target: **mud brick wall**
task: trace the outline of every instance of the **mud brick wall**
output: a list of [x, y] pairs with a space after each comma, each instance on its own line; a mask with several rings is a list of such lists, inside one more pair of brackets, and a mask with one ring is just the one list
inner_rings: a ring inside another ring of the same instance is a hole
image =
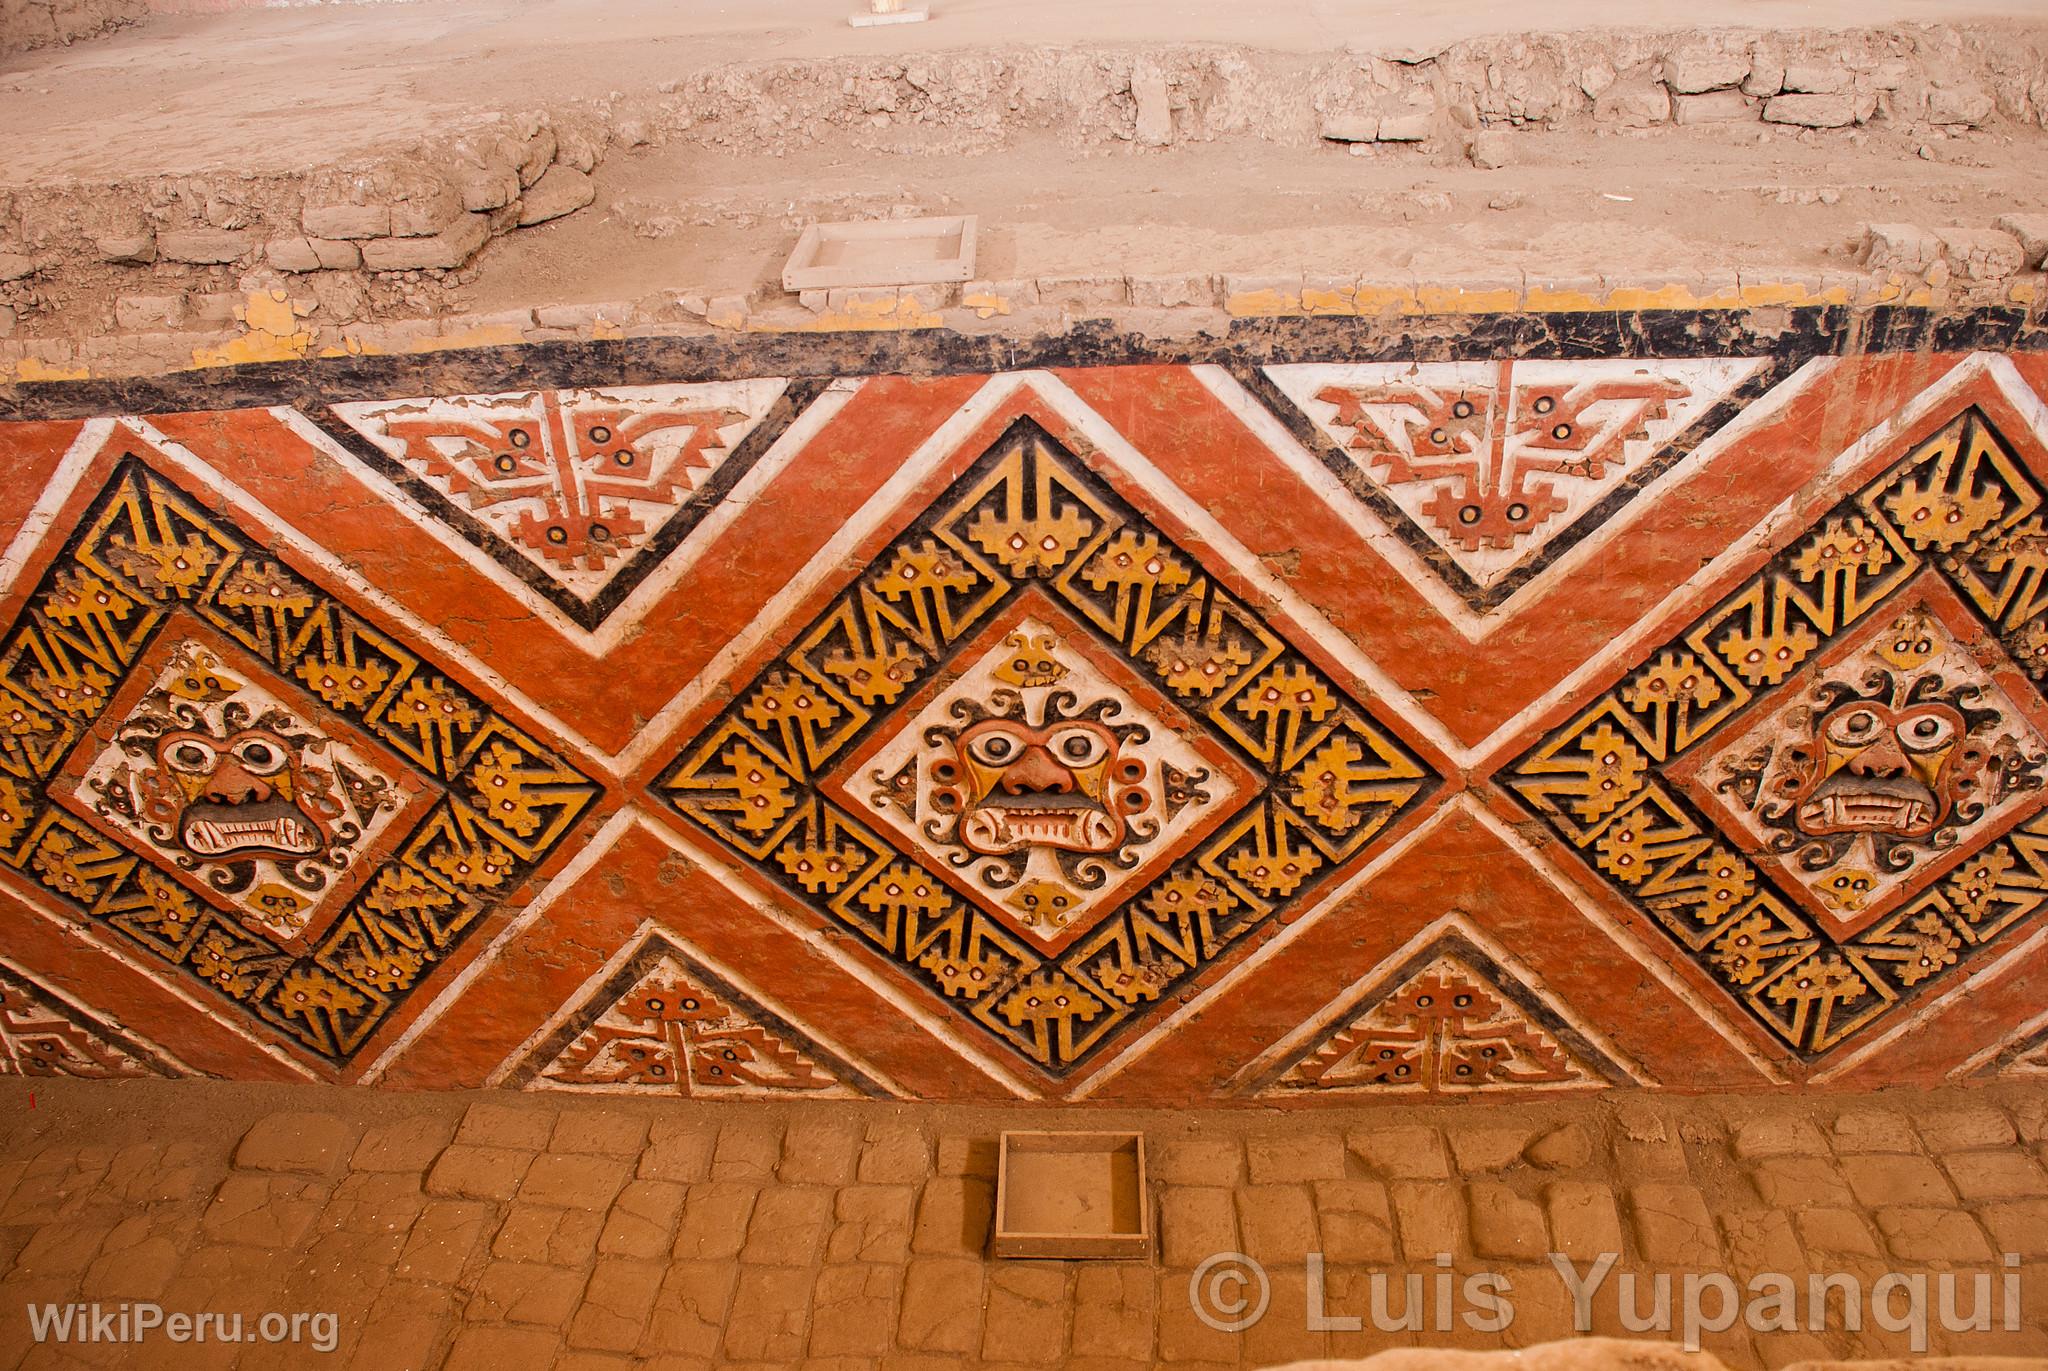
[[2039, 988], [2048, 911], [2048, 337], [2017, 311], [1809, 310], [1239, 320], [1226, 337], [1163, 344], [1098, 328], [1035, 341], [951, 334], [638, 338], [14, 386], [0, 406], [0, 1072], [181, 1075], [614, 1093], [1285, 1105], [1504, 1092], [1829, 1088], [2048, 1072]]

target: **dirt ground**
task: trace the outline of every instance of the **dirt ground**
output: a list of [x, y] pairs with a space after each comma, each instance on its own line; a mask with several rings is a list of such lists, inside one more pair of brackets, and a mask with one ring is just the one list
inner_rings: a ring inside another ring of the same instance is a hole
[[[843, 22], [858, 0], [412, 0], [408, 3], [321, 4], [149, 18], [140, 25], [75, 46], [0, 59], [0, 181], [74, 174], [149, 174], [233, 164], [255, 175], [269, 167], [312, 164], [443, 119], [555, 100], [646, 94], [699, 70], [746, 62], [879, 58], [1025, 44], [1078, 48], [1171, 44], [1239, 45], [1292, 54], [1425, 50], [1480, 36], [1609, 28], [1670, 32], [1700, 26], [1699, 7], [1609, 0], [1541, 0], [1513, 5], [1335, 0], [1266, 5], [1214, 0], [935, 0], [931, 22], [857, 30]], [[1712, 7], [1715, 26], [1769, 30], [2040, 20], [2043, 11], [2033, 0], [1738, 0]]]
[[[1333, 0], [1265, 9], [1217, 0], [1178, 4], [941, 0], [928, 24], [850, 29], [844, 0], [682, 5], [643, 0], [421, 0], [157, 17], [94, 41], [0, 60], [0, 253], [34, 265], [0, 294], [21, 336], [87, 338], [151, 327], [230, 327], [229, 306], [252, 290], [286, 285], [316, 326], [735, 291], [791, 307], [776, 278], [802, 227], [812, 221], [954, 211], [982, 216], [977, 279], [1282, 272], [1444, 280], [1639, 283], [1734, 273], [1760, 278], [1854, 270], [1868, 223], [1989, 229], [1996, 217], [2048, 209], [2048, 33], [2039, 4], [1909, 0], [1724, 5], [1706, 30], [1691, 9], [1558, 0], [1512, 8]], [[332, 269], [281, 280], [265, 247], [297, 232], [302, 204], [378, 201], [446, 170], [474, 130], [515, 118], [591, 149], [591, 204], [531, 228], [494, 210], [489, 244], [458, 270], [404, 276]], [[1820, 129], [1759, 120], [1765, 95], [1721, 89], [1739, 117], [1705, 123], [1673, 64], [1701, 49], [1755, 54], [1788, 70], [1786, 91], [1834, 84], [1859, 103], [1854, 125]], [[242, 233], [239, 262], [124, 264], [101, 246], [138, 230]], [[1413, 141], [1337, 141], [1335, 125], [1423, 112], [1428, 134]], [[1150, 135], [1139, 93], [1154, 80]]]
[[1780, 135], [1763, 144], [1748, 126], [1668, 129], [1651, 136], [1572, 131], [1516, 133], [1517, 159], [1502, 169], [1480, 170], [1460, 156], [1401, 149], [1349, 156], [1340, 146], [1299, 147], [1227, 142], [1141, 156], [1125, 151], [1081, 157], [1052, 134], [1023, 139], [995, 152], [884, 159], [831, 148], [796, 150], [776, 158], [666, 149], [629, 150], [601, 167], [593, 210], [500, 242], [481, 262], [468, 307], [486, 312], [529, 303], [537, 280], [565, 302], [635, 299], [654, 284], [772, 282], [807, 221], [863, 217], [903, 204], [924, 213], [980, 214], [979, 277], [1346, 269], [1444, 279], [1529, 274], [1533, 279], [1630, 281], [1769, 267], [1806, 272], [1851, 268], [1863, 223], [1908, 220], [1989, 224], [1996, 215], [2048, 205], [2048, 182], [2024, 168], [2048, 164], [2048, 136], [1984, 131], [1939, 140], [1934, 158], [1920, 159], [1904, 134], [1872, 134], [1856, 147]]

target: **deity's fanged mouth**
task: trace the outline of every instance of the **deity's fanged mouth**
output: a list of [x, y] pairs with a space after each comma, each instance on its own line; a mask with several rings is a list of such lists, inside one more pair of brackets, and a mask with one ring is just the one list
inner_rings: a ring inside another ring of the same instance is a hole
[[1932, 829], [1936, 812], [1931, 793], [1913, 781], [1891, 778], [1857, 778], [1852, 782], [1831, 783], [1799, 806], [1797, 821], [1802, 830], [1815, 833], [1865, 831], [1914, 834]]
[[1025, 846], [1046, 845], [1077, 851], [1105, 851], [1114, 847], [1120, 834], [1117, 826], [1100, 806], [1080, 798], [1035, 795], [992, 795], [962, 818], [961, 837], [969, 846], [982, 851], [1006, 851]]
[[325, 846], [322, 832], [295, 806], [281, 799], [233, 804], [195, 802], [187, 808], [178, 825], [181, 844], [200, 858], [217, 858], [236, 854], [265, 852], [291, 856], [313, 855]]

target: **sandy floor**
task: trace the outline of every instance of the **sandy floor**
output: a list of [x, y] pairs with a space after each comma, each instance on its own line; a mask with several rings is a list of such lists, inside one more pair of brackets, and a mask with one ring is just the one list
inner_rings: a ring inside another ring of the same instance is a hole
[[1761, 145], [1754, 127], [1662, 130], [1654, 139], [1575, 132], [1516, 134], [1517, 162], [1496, 171], [1407, 151], [1352, 157], [1338, 147], [1286, 148], [1238, 143], [1081, 159], [1049, 139], [986, 155], [884, 159], [828, 150], [752, 159], [667, 148], [618, 154], [599, 171], [600, 198], [590, 212], [502, 241], [483, 259], [471, 306], [483, 311], [530, 303], [536, 280], [567, 302], [634, 299], [664, 286], [773, 281], [803, 224], [897, 204], [982, 217], [977, 276], [993, 279], [1062, 275], [1314, 270], [1452, 279], [1524, 274], [1550, 280], [1602, 275], [1615, 282], [1738, 270], [1766, 275], [1851, 268], [1850, 244], [1866, 221], [1988, 224], [1999, 214], [2048, 205], [2048, 184], [2017, 169], [2048, 157], [2048, 138], [1979, 133], [1940, 141], [1936, 157], [1922, 160], [1902, 137], [1873, 134], [1856, 147], [1778, 136]]
[[[424, 139], [484, 114], [596, 105], [610, 123], [588, 210], [495, 240], [459, 280], [322, 319], [476, 312], [758, 290], [757, 303], [790, 305], [776, 279], [803, 226], [814, 221], [933, 211], [981, 216], [981, 251], [974, 277], [1005, 278], [1305, 272], [1395, 282], [1403, 278], [1609, 284], [1807, 278], [1856, 268], [1855, 245], [1869, 222], [1986, 228], [2001, 214], [2048, 211], [2048, 132], [2005, 116], [1978, 130], [1882, 121], [1852, 132], [1747, 122], [1597, 131], [1585, 116], [1507, 134], [1506, 166], [1484, 171], [1467, 161], [1462, 132], [1445, 122], [1428, 144], [1349, 147], [1320, 139], [1305, 83], [1343, 52], [1433, 51], [1461, 38], [1574, 32], [1594, 25], [1605, 52], [1700, 15], [1692, 7], [1543, 0], [1514, 7], [1347, 0], [1259, 8], [1237, 0], [937, 0], [932, 22], [884, 29], [852, 29], [843, 22], [852, 0], [450, 0], [161, 16], [111, 37], [0, 62], [0, 184], [41, 193], [52, 223], [74, 217], [50, 191], [76, 185], [100, 218], [131, 201], [120, 186], [161, 207], [183, 198], [212, 212], [211, 186], [295, 204], [309, 168], [404, 159]], [[720, 81], [765, 63], [950, 52], [1014, 59], [1022, 42], [1079, 53], [1080, 63], [981, 127], [956, 91], [930, 124], [911, 110], [869, 121], [843, 102], [839, 69], [747, 79], [723, 106]], [[1113, 84], [1088, 83], [1087, 64], [1137, 43], [1214, 44], [1220, 60], [1256, 73], [1235, 89], [1259, 117], [1207, 142], [1202, 134], [1163, 149], [1102, 131], [1131, 97]], [[1714, 18], [1733, 27], [2041, 20], [2041, 0], [1750, 0], [1717, 7]], [[23, 330], [90, 334], [104, 329], [119, 293], [191, 290], [192, 282], [160, 266], [154, 275], [75, 262], [76, 280], [51, 278], [43, 316]], [[248, 287], [216, 271], [215, 292]], [[1641, 38], [1632, 61], [1662, 49]]]
[[[854, 30], [842, 21], [856, 0], [748, 0], [744, 3], [657, 0], [421, 0], [411, 3], [240, 9], [225, 14], [156, 17], [132, 29], [76, 46], [0, 60], [0, 181], [237, 166], [255, 175], [270, 167], [309, 165], [377, 141], [430, 127], [435, 118], [573, 97], [646, 92], [693, 70], [740, 61], [902, 54], [1029, 42], [1081, 46], [1168, 42], [1236, 44], [1307, 54], [1436, 45], [1490, 33], [1610, 26], [1671, 29], [1699, 24], [1702, 13], [1688, 4], [1648, 7], [1625, 0], [1546, 0], [1507, 6], [1435, 1], [1395, 4], [1382, 0], [1318, 0], [1286, 5], [1253, 5], [1234, 0], [1038, 0], [937, 0], [931, 22]], [[2043, 17], [2038, 0], [1734, 0], [1713, 9], [1719, 25], [1811, 28]]]

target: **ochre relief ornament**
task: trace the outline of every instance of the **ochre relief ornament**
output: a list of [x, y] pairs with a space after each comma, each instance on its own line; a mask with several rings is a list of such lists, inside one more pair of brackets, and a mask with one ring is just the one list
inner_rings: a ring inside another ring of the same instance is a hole
[[2040, 534], [2044, 497], [2037, 480], [1978, 411], [1969, 410], [1831, 511], [1745, 583], [1512, 765], [1508, 785], [1794, 1051], [1816, 1057], [1883, 1022], [1908, 997], [1963, 971], [1988, 946], [2048, 905], [2048, 820], [2042, 817], [2048, 710], [2035, 683], [2048, 675], [2048, 612]]
[[1060, 645], [1056, 635], [1049, 631], [1030, 632], [1021, 630], [1006, 637], [1005, 645], [1013, 654], [1009, 660], [996, 666], [992, 672], [994, 678], [1006, 685], [1021, 688], [1053, 686], [1068, 674], [1069, 668], [1057, 657]]
[[483, 917], [568, 834], [599, 788], [459, 683], [280, 562], [233, 526], [132, 457], [121, 462], [0, 641], [0, 870], [88, 919], [96, 930], [216, 996], [215, 1004], [331, 1064], [344, 1063]]
[[351, 863], [400, 808], [399, 790], [368, 761], [322, 735], [262, 688], [232, 676], [217, 652], [190, 640], [177, 644], [157, 684], [143, 695], [84, 780], [95, 813], [118, 828], [129, 830], [241, 907], [249, 921], [282, 940], [297, 937], [307, 923], [314, 900]]
[[1747, 755], [1732, 757], [1713, 771], [1715, 789], [1736, 799], [1763, 830], [1769, 850], [1790, 855], [1800, 872], [1830, 874], [1808, 884], [1836, 909], [1853, 913], [1915, 864], [1955, 846], [1960, 836], [2020, 792], [2039, 789], [2048, 753], [1998, 689], [1925, 614], [1911, 611], [1880, 631], [1874, 643], [1810, 683], [1799, 701], [1778, 714], [1765, 742]]
[[921, 988], [1053, 1076], [1066, 1075], [1249, 933], [1304, 898], [1431, 789], [1436, 779], [1347, 692], [1040, 428], [1021, 420], [807, 623], [789, 626], [782, 650], [662, 771], [653, 793], [831, 923], [854, 931]]

